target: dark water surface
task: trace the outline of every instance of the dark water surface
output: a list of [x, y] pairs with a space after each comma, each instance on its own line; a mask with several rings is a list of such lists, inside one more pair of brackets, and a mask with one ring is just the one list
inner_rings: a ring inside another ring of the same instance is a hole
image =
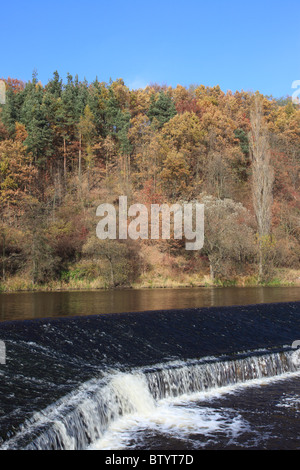
[[0, 364], [0, 449], [66, 449], [70, 450], [89, 449], [157, 449], [161, 450], [239, 448], [299, 449], [300, 371], [300, 352], [291, 345], [300, 339], [300, 288], [193, 288], [189, 289], [136, 290], [0, 294], [0, 339], [6, 345], [6, 364]]
[[97, 291], [47, 292], [0, 294], [0, 321], [53, 317], [91, 315], [96, 315], [106, 313], [117, 313], [172, 309], [198, 308], [205, 307], [285, 302], [300, 301], [300, 287], [264, 287], [234, 288], [199, 288], [132, 290]]
[[[298, 448], [299, 442], [289, 427], [297, 421], [299, 394], [300, 351], [294, 349], [292, 343], [300, 339], [300, 302], [281, 302], [238, 306], [222, 306], [182, 309], [163, 310], [95, 315], [85, 315], [0, 322], [0, 339], [5, 342], [7, 350], [7, 363], [0, 366], [0, 449], [79, 449], [160, 448], [162, 444], [166, 449], [197, 448], [211, 448], [239, 446], [263, 448], [266, 444], [264, 423], [278, 433], [278, 441], [268, 441], [269, 446]], [[279, 378], [293, 379], [288, 385], [266, 387], [267, 381]], [[248, 395], [247, 386], [255, 380], [260, 380], [257, 393]], [[235, 386], [241, 387], [241, 393], [230, 395]], [[286, 415], [286, 407], [290, 413], [285, 425], [281, 425]], [[229, 400], [221, 391], [225, 389], [229, 394]]]

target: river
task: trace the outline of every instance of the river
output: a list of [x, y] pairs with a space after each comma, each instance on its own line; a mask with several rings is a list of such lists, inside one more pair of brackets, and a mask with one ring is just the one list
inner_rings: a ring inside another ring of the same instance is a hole
[[300, 301], [300, 287], [260, 287], [238, 288], [234, 287], [226, 288], [206, 288], [158, 289], [150, 289], [136, 290], [132, 289], [114, 290], [51, 292], [16, 293], [0, 294], [0, 321], [19, 320], [38, 318], [72, 316], [93, 315], [109, 313], [118, 313], [154, 310], [194, 308], [222, 306]]
[[300, 303], [299, 288], [198, 288], [184, 289], [0, 294], [1, 314], [0, 339], [6, 347], [6, 362], [0, 364], [0, 450], [131, 450], [188, 451], [204, 449], [300, 449], [300, 351], [292, 344], [300, 339]]

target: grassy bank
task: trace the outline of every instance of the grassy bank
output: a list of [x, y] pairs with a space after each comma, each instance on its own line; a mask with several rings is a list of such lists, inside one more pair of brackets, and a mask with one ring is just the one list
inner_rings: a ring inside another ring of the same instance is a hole
[[[132, 283], [114, 287], [115, 288], [149, 289], [176, 288], [203, 287], [255, 287], [259, 286], [270, 287], [279, 287], [300, 286], [300, 270], [287, 270], [281, 269], [276, 272], [273, 278], [267, 282], [263, 283], [258, 282], [258, 278], [254, 276], [242, 276], [232, 279], [224, 280], [216, 279], [212, 281], [207, 273], [202, 273], [184, 274], [174, 276], [174, 273], [159, 272], [159, 271], [142, 274], [139, 279]], [[0, 284], [0, 292], [6, 293], [13, 292], [55, 291], [94, 290], [104, 290], [113, 288], [104, 278], [100, 276], [95, 279], [70, 279], [67, 281], [52, 281], [42, 285], [33, 284], [31, 280], [24, 277], [17, 276], [6, 280]]]

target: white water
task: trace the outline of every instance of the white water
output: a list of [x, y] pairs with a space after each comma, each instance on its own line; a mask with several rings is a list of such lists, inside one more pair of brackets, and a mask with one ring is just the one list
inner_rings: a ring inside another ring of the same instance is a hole
[[[161, 435], [189, 442], [191, 449], [195, 444], [194, 438], [197, 437], [197, 448], [206, 445], [207, 440], [214, 442], [217, 433], [222, 433], [228, 439], [228, 443], [235, 443], [237, 438], [243, 434], [252, 432], [252, 444], [258, 442], [262, 436], [258, 435], [256, 437], [249, 423], [243, 419], [237, 411], [225, 409], [219, 409], [203, 406], [203, 403], [212, 401], [223, 396], [236, 394], [248, 388], [262, 386], [291, 379], [300, 376], [300, 371], [287, 373], [274, 377], [254, 379], [244, 383], [212, 389], [204, 392], [197, 392], [190, 395], [185, 395], [159, 400], [151, 411], [144, 409], [142, 412], [124, 416], [113, 422], [101, 439], [89, 446], [87, 450], [113, 450], [134, 449], [136, 445], [143, 440], [144, 433], [149, 437], [157, 435]], [[283, 400], [276, 406], [283, 407], [297, 406], [300, 413], [300, 397], [291, 397]], [[201, 408], [196, 404], [201, 401]], [[189, 439], [192, 434], [193, 439]]]
[[84, 384], [76, 391], [34, 416], [23, 427], [17, 435], [3, 445], [2, 449], [20, 448], [35, 449], [115, 449], [124, 448], [133, 436], [136, 441], [142, 429], [155, 434], [158, 430], [171, 435], [187, 438], [192, 433], [212, 438], [219, 431], [225, 432], [233, 440], [241, 433], [248, 429], [248, 424], [237, 414], [195, 406], [195, 402], [225, 393], [233, 393], [241, 387], [250, 386], [261, 382], [290, 377], [300, 374], [299, 368], [300, 350], [292, 352], [278, 353], [245, 357], [232, 361], [213, 361], [212, 357], [202, 361], [174, 362], [158, 365], [147, 371], [140, 369], [125, 373], [115, 371], [110, 373], [103, 379], [94, 379]]

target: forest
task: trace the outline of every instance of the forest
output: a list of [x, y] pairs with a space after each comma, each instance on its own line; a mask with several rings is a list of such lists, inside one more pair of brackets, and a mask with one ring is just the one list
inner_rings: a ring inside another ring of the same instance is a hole
[[[279, 98], [246, 91], [222, 91], [219, 86], [190, 85], [173, 87], [154, 83], [143, 89], [129, 89], [122, 79], [88, 83], [68, 74], [64, 81], [56, 70], [49, 82], [43, 85], [34, 71], [31, 81], [25, 83], [17, 79], [3, 78], [6, 89], [5, 104], [0, 105], [0, 291], [125, 288], [204, 286], [300, 285], [300, 105], [293, 103], [291, 97]], [[205, 241], [200, 251], [185, 251], [185, 240], [101, 240], [96, 237], [96, 208], [104, 202], [116, 205], [121, 194], [127, 196], [129, 204], [140, 203], [145, 205], [197, 201], [205, 206]]]

